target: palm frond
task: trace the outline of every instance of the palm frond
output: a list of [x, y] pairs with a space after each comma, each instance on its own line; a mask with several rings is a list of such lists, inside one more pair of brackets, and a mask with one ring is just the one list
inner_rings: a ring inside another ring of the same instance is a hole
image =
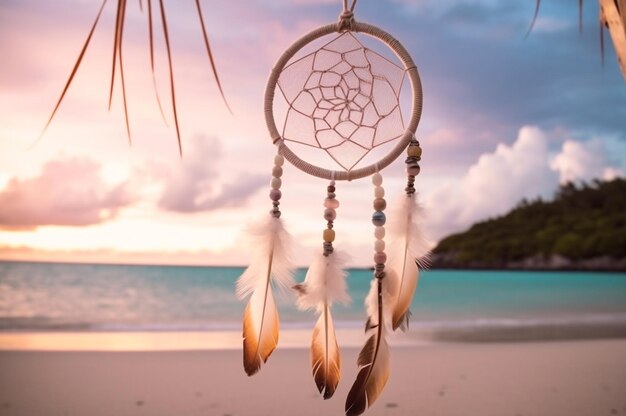
[[[626, 81], [626, 0], [598, 0], [600, 12], [600, 43], [601, 61], [604, 65], [605, 50], [604, 45], [604, 27], [608, 28], [622, 74]], [[533, 29], [537, 19], [541, 3], [541, 0], [536, 0], [534, 13], [528, 30], [525, 36], [526, 38]], [[583, 24], [583, 0], [578, 0], [579, 16], [579, 31], [582, 32]]]
[[[118, 66], [122, 93], [122, 98], [126, 130], [129, 142], [131, 142], [131, 134], [123, 56], [123, 38], [127, 14], [127, 0], [117, 0], [111, 69], [108, 103], [109, 111], [112, 105]], [[182, 157], [182, 146], [180, 128], [178, 120], [172, 52], [165, 8], [163, 0], [159, 0], [160, 15], [168, 62], [170, 91], [173, 115], [179, 152]], [[34, 145], [42, 138], [58, 111], [74, 78], [83, 59], [99, 21], [108, 0], [103, 0], [95, 20], [90, 30], [86, 40], [52, 112], [39, 137], [33, 144]], [[210, 65], [212, 71], [221, 96], [228, 110], [233, 113], [226, 99], [218, 73], [216, 64], [211, 50], [203, 15], [200, 0], [195, 0], [203, 38]], [[154, 33], [152, 10], [152, 0], [146, 0], [147, 5], [150, 61], [154, 89], [158, 106], [164, 121], [167, 125], [156, 83], [155, 68]], [[144, 12], [143, 0], [139, 0], [139, 9]]]

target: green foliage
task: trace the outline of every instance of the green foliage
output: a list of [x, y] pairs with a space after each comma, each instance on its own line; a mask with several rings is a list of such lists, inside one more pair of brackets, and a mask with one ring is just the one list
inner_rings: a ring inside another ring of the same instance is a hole
[[468, 231], [443, 238], [433, 251], [437, 255], [453, 255], [455, 261], [466, 264], [474, 262], [493, 265], [535, 257], [548, 258], [555, 254], [572, 260], [579, 260], [603, 256], [609, 256], [617, 259], [626, 257], [626, 180], [620, 178], [605, 182], [597, 180], [590, 184], [584, 183], [577, 185], [571, 182], [561, 186], [556, 193], [553, 201], [544, 201], [540, 199], [533, 201], [522, 200], [513, 210], [503, 216], [474, 224]]

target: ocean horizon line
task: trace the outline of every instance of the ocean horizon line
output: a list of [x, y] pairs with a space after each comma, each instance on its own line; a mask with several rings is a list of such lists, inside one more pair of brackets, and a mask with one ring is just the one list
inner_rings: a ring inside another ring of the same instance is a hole
[[[110, 262], [102, 261], [83, 261], [79, 260], [73, 261], [58, 260], [60, 261], [50, 260], [42, 260], [6, 259], [0, 258], [0, 263], [4, 262], [9, 263], [17, 263], [28, 264], [26, 263], [41, 264], [70, 265], [83, 265], [106, 266], [127, 266], [150, 267], [179, 267], [202, 268], [219, 268], [223, 269], [230, 268], [239, 268], [244, 269], [248, 267], [248, 265], [235, 265], [221, 264], [197, 264], [175, 263], [168, 263], [118, 262], [114, 261]], [[351, 266], [346, 268], [346, 270], [373, 270], [373, 267], [365, 266]], [[308, 265], [294, 267], [297, 270], [303, 270], [308, 268]]]
[[[74, 261], [59, 260], [17, 259], [8, 259], [0, 258], [0, 263], [35, 264], [68, 265], [118, 266], [133, 267], [170, 267], [193, 268], [204, 268], [227, 269], [231, 268], [246, 269], [249, 265], [208, 264], [186, 263], [160, 263], [113, 261], [109, 262], [105, 261], [85, 261], [78, 259]], [[502, 272], [530, 272], [557, 273], [561, 272], [578, 273], [626, 274], [623, 269], [584, 268], [541, 268], [519, 267], [464, 267], [444, 266], [432, 267], [421, 269], [422, 272], [435, 271], [442, 271], [446, 272], [463, 271]], [[374, 266], [355, 266], [346, 267], [345, 271], [374, 271]], [[299, 265], [294, 268], [297, 271], [307, 270], [310, 265]]]

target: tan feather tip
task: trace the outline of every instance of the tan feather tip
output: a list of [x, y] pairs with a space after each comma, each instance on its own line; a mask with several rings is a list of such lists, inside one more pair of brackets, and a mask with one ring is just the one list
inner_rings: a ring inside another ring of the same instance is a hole
[[320, 394], [321, 394], [325, 401], [326, 400], [330, 399], [334, 394], [336, 390], [337, 386], [338, 383], [329, 384], [325, 384], [324, 381], [320, 381], [316, 380], [317, 387]]
[[244, 338], [243, 346], [243, 358], [244, 370], [248, 376], [252, 376], [258, 372], [263, 364], [267, 362], [267, 361], [274, 350], [273, 348], [263, 359], [260, 355], [254, 355], [250, 352], [257, 350], [257, 346], [248, 346]]
[[399, 315], [398, 316], [395, 312], [393, 318], [393, 324], [392, 326], [395, 332], [398, 328], [399, 329], [404, 332], [406, 332], [409, 328], [409, 326], [410, 318], [412, 314], [410, 310], [409, 309], [406, 313]]

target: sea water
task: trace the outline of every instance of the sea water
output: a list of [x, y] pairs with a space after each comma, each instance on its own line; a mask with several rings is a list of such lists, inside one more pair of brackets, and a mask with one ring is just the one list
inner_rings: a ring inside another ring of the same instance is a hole
[[[245, 303], [235, 296], [236, 281], [243, 271], [241, 267], [203, 267], [0, 262], [0, 331], [239, 331]], [[411, 307], [411, 326], [419, 328], [434, 328], [447, 327], [466, 328], [503, 325], [525, 325], [626, 324], [626, 273], [508, 271], [428, 270], [420, 273], [419, 285]], [[366, 318], [363, 303], [370, 286], [372, 271], [365, 269], [349, 269], [347, 281], [352, 301], [349, 305], [335, 305], [333, 312], [338, 328], [361, 328]], [[314, 312], [300, 311], [293, 306], [295, 294], [289, 291], [276, 294], [283, 329], [309, 329], [314, 321]], [[306, 270], [297, 270], [296, 281], [302, 281]]]

